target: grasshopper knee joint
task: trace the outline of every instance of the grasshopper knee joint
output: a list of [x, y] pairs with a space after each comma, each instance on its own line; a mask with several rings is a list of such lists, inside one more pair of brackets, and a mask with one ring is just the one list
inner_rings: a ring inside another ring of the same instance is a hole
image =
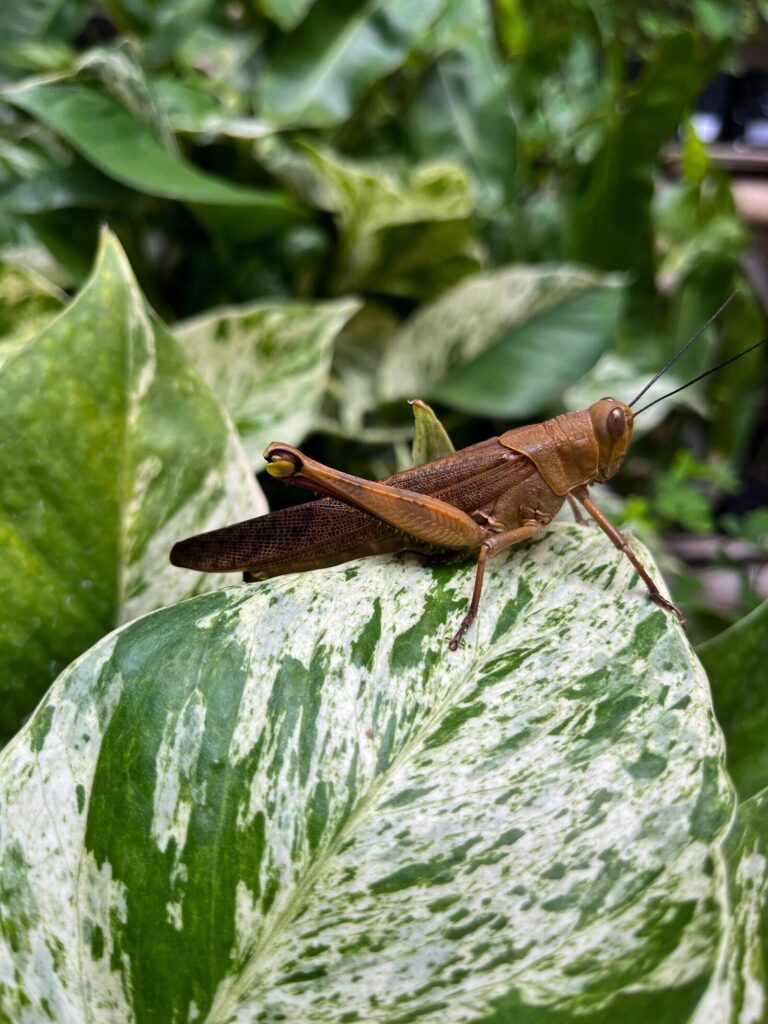
[[300, 459], [291, 451], [277, 447], [270, 447], [265, 451], [264, 456], [267, 462], [266, 469], [270, 476], [282, 479], [290, 477], [296, 474], [301, 467]]

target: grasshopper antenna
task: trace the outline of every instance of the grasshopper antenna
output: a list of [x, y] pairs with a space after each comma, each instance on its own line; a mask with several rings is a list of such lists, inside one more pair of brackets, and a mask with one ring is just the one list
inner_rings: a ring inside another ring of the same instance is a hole
[[632, 401], [629, 404], [630, 409], [652, 386], [685, 352], [717, 318], [729, 304], [738, 292], [734, 290], [710, 317], [685, 343], [652, 378]]
[[634, 413], [635, 417], [654, 405], [679, 392], [737, 360], [749, 353], [768, 343], [768, 337], [710, 369], [700, 374], [685, 384], [662, 396], [649, 403]]

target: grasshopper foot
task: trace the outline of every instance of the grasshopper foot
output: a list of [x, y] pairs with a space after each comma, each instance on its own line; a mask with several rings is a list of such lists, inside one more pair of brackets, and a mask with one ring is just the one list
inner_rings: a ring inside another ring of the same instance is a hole
[[465, 645], [464, 637], [475, 617], [475, 612], [469, 612], [465, 617], [455, 635], [450, 640], [448, 644], [449, 650], [454, 651]]
[[648, 594], [655, 603], [664, 609], [671, 612], [675, 615], [683, 629], [687, 629], [687, 620], [681, 611], [671, 602], [665, 598], [658, 592], [654, 593], [652, 592]]

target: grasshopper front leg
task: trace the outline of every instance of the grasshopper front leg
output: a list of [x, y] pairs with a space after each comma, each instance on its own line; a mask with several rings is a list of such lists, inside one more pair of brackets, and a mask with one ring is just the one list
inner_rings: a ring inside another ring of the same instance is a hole
[[632, 564], [647, 587], [651, 599], [658, 605], [666, 610], [673, 612], [682, 626], [686, 628], [686, 620], [681, 611], [671, 602], [661, 594], [656, 585], [631, 548], [622, 534], [603, 514], [588, 497], [586, 487], [573, 492], [590, 515], [609, 538], [616, 548], [624, 554]]

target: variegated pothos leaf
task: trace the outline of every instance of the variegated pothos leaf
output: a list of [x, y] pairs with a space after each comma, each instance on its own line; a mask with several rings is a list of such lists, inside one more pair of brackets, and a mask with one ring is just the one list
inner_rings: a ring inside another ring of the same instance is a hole
[[188, 535], [265, 512], [266, 504], [231, 421], [173, 337], [148, 308], [116, 238], [105, 232], [92, 276], [66, 310], [0, 368], [0, 546], [0, 591], [4, 610], [0, 626], [0, 735], [12, 733], [62, 668], [117, 625], [148, 611], [222, 584], [227, 577], [180, 572], [167, 562], [172, 542]]
[[542, 264], [535, 266], [512, 266], [471, 275], [416, 311], [399, 329], [388, 345], [378, 372], [379, 396], [386, 400], [419, 395], [467, 412], [499, 418], [524, 418], [551, 407], [559, 394], [589, 371], [610, 342], [623, 302], [622, 280], [616, 275], [603, 275], [575, 266]]
[[27, 728], [0, 756], [0, 866], [4, 907], [0, 948], [0, 1012], [15, 1022], [165, 1022], [338, 1024], [344, 1022], [446, 1022], [690, 1020], [703, 999], [723, 999], [731, 980], [722, 967], [729, 940], [728, 862], [722, 846], [734, 803], [705, 677], [675, 620], [650, 603], [630, 566], [597, 531], [559, 524], [490, 567], [478, 627], [458, 654], [444, 644], [467, 604], [473, 570], [380, 558], [207, 595], [148, 616], [105, 639], [63, 674]]
[[251, 461], [263, 466], [262, 451], [270, 441], [278, 440], [298, 445], [312, 428], [327, 384], [335, 336], [360, 308], [359, 300], [348, 299], [326, 303], [263, 302], [241, 307], [227, 307], [183, 322], [175, 327], [175, 333], [196, 365], [235, 421]]

